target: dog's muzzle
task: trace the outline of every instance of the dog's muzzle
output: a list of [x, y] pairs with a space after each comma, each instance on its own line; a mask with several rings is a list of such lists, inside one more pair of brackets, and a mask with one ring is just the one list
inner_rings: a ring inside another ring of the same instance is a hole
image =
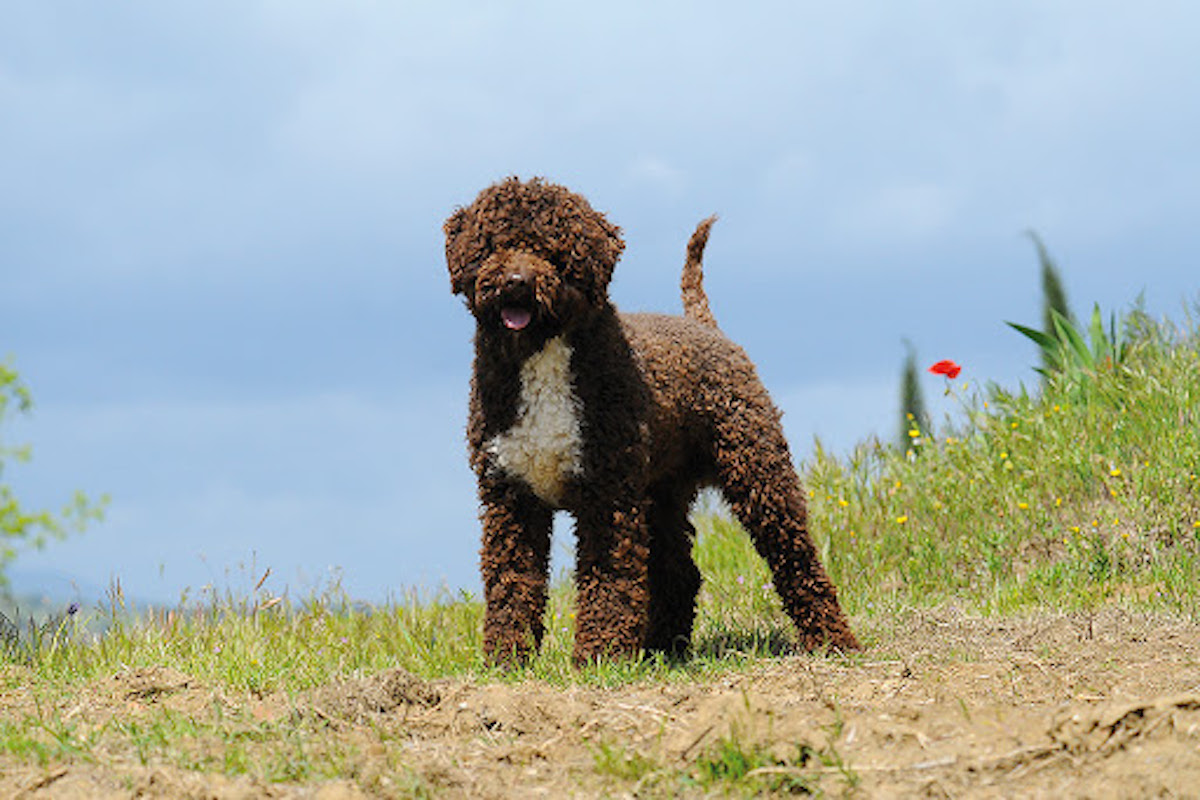
[[552, 267], [541, 259], [522, 253], [509, 252], [485, 265], [478, 278], [477, 296], [480, 300], [477, 310], [507, 330], [516, 333], [530, 330], [537, 320], [545, 318], [551, 311], [557, 276]]
[[503, 325], [510, 330], [519, 331], [527, 327], [534, 317], [528, 303], [532, 302], [533, 292], [530, 286], [530, 278], [523, 273], [514, 271], [508, 275], [502, 297], [500, 311], [500, 318]]

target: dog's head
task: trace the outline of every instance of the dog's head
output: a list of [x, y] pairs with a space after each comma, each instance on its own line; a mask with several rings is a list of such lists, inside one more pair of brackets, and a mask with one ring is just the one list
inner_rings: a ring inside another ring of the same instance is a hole
[[538, 178], [523, 182], [513, 176], [482, 191], [472, 204], [455, 212], [445, 223], [446, 253], [453, 293], [462, 295], [481, 328], [516, 341], [539, 343], [563, 332], [607, 304], [607, 287], [624, 245], [618, 227], [610, 223], [581, 196]]

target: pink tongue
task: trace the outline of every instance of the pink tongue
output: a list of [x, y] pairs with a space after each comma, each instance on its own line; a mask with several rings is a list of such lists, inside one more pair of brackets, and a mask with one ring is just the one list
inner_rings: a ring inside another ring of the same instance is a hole
[[501, 309], [501, 318], [504, 325], [511, 330], [520, 330], [527, 326], [531, 320], [531, 312], [525, 309], [513, 307], [506, 307]]

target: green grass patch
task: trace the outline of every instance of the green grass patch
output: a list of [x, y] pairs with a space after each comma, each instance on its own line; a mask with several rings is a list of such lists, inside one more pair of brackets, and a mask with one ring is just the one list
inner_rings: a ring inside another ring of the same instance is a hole
[[828, 566], [851, 613], [870, 614], [899, 604], [965, 603], [985, 613], [1007, 613], [1036, 606], [1085, 610], [1113, 600], [1197, 614], [1196, 576], [1200, 555], [1200, 339], [1194, 325], [1183, 329], [1133, 313], [1125, 320], [1128, 345], [1122, 360], [1072, 375], [1052, 375], [1039, 393], [946, 383], [963, 408], [960, 417], [935, 434], [925, 430], [919, 456], [870, 441], [844, 459], [819, 451], [806, 469], [812, 526]]
[[746, 735], [735, 726], [729, 733], [716, 739], [688, 764], [667, 766], [617, 745], [602, 745], [594, 750], [595, 766], [597, 773], [634, 785], [636, 796], [669, 797], [682, 795], [758, 797], [790, 794], [825, 796], [831, 789], [843, 796], [859, 785], [861, 779], [843, 759], [832, 743], [841, 733], [840, 729], [830, 730], [828, 744], [818, 747], [805, 742], [768, 745], [762, 741]]
[[[872, 441], [839, 458], [820, 449], [804, 469], [813, 537], [851, 615], [883, 618], [900, 608], [953, 602], [989, 615], [1042, 607], [1085, 610], [1115, 601], [1196, 616], [1200, 550], [1200, 338], [1194, 325], [1182, 328], [1132, 315], [1126, 321], [1128, 346], [1120, 363], [1048, 382], [1036, 393], [946, 382], [963, 411], [937, 431], [923, 431], [920, 456]], [[117, 592], [110, 608], [90, 613], [107, 618], [107, 631], [96, 639], [47, 637], [37, 649], [37, 674], [54, 681], [86, 680], [125, 667], [166, 664], [212, 684], [253, 692], [302, 691], [343, 675], [400, 667], [416, 675], [614, 685], [640, 680], [690, 680], [786, 651], [792, 635], [766, 568], [738, 525], [713, 507], [702, 507], [694, 518], [699, 534], [694, 554], [704, 578], [690, 660], [620, 661], [577, 670], [570, 663], [575, 596], [568, 580], [557, 581], [550, 595], [543, 652], [524, 669], [503, 673], [486, 666], [481, 655], [482, 601], [468, 592], [412, 592], [380, 607], [354, 603], [336, 590], [301, 602], [273, 596], [267, 575], [245, 597], [211, 595], [130, 621]]]

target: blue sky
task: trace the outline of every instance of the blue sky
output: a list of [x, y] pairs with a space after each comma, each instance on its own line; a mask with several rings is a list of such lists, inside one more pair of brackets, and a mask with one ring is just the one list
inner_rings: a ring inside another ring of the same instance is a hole
[[[10, 357], [35, 394], [36, 413], [6, 433], [34, 445], [34, 461], [3, 474], [31, 505], [59, 505], [76, 488], [113, 497], [106, 522], [18, 561], [14, 571], [45, 582], [51, 573], [100, 587], [118, 576], [129, 595], [167, 601], [271, 567], [273, 588], [304, 594], [338, 574], [352, 595], [378, 601], [411, 585], [477, 588], [475, 498], [462, 444], [472, 323], [447, 286], [440, 227], [446, 215], [506, 174], [544, 175], [584, 193], [624, 229], [628, 246], [611, 291], [625, 310], [676, 310], [684, 243], [699, 218], [720, 213], [707, 253], [708, 289], [721, 327], [748, 350], [782, 409], [797, 458], [811, 454], [814, 435], [838, 451], [873, 433], [893, 436], [904, 336], [927, 362], [950, 357], [966, 367], [961, 380], [1029, 381], [1036, 355], [1002, 320], [1038, 320], [1037, 262], [1023, 231], [1036, 228], [1060, 263], [1075, 310], [1126, 308], [1143, 290], [1150, 311], [1177, 317], [1197, 293], [1200, 198], [1200, 7], [1188, 2], [824, 3], [413, 3], [208, 2], [11, 4], [0, 27], [0, 357]], [[941, 379], [927, 376], [926, 395], [937, 398]]]

